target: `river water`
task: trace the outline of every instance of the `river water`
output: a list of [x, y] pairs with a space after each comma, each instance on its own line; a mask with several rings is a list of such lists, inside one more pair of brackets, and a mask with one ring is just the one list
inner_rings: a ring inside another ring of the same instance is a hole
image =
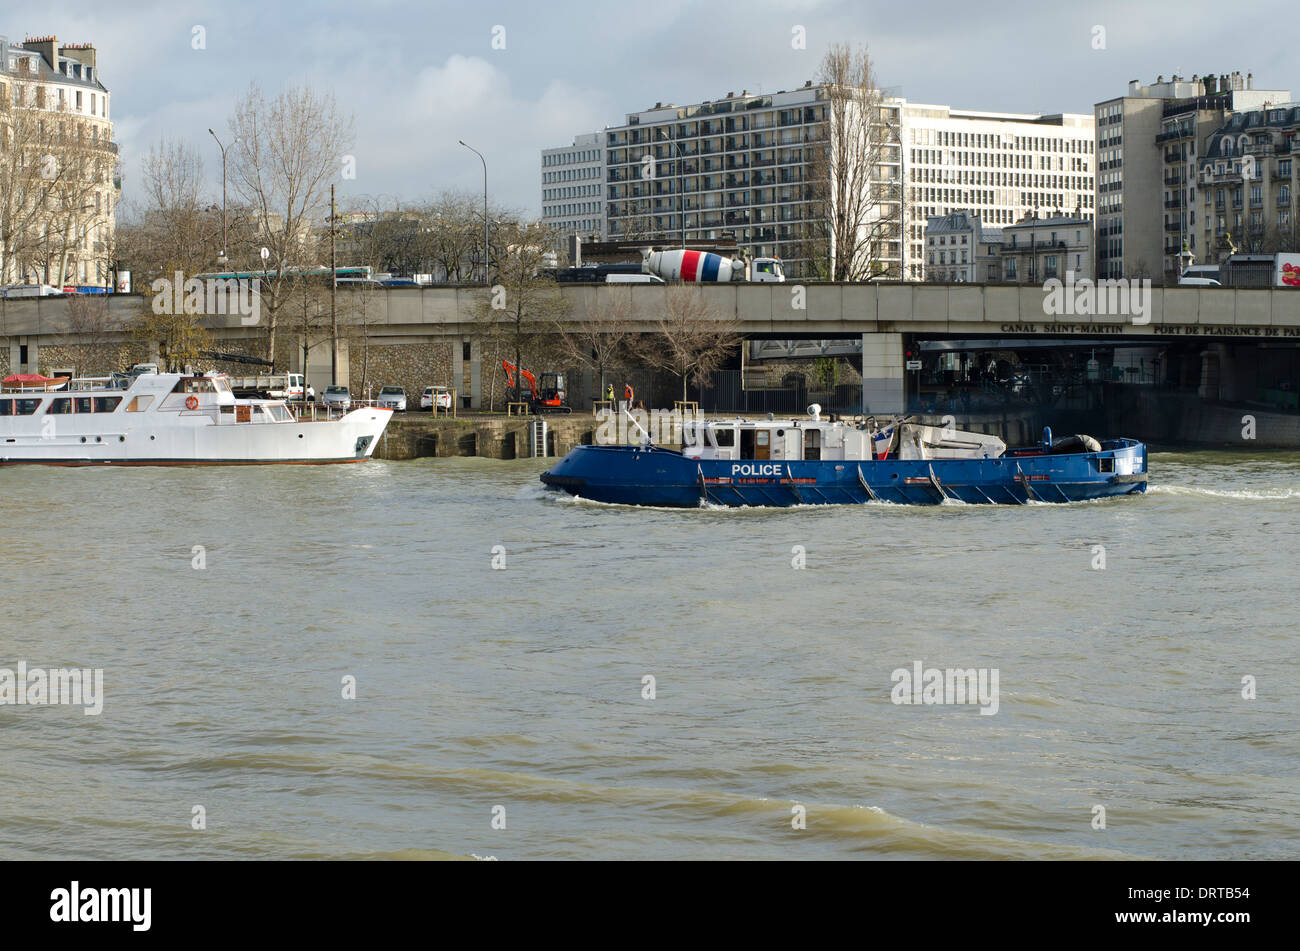
[[[774, 510], [665, 511], [605, 506], [550, 495], [536, 481], [544, 462], [450, 459], [328, 467], [76, 469], [19, 468], [0, 471], [7, 533], [0, 569], [0, 666], [103, 668], [103, 713], [89, 717], [77, 706], [0, 706], [0, 858], [1064, 858], [1087, 857], [1274, 858], [1294, 856], [1300, 843], [1300, 673], [1296, 645], [1300, 512], [1300, 454], [1221, 453], [1153, 453], [1147, 496], [1063, 506], [913, 508], [885, 505]], [[981, 669], [998, 675], [997, 713], [969, 704], [894, 704], [894, 671], [922, 667]]]

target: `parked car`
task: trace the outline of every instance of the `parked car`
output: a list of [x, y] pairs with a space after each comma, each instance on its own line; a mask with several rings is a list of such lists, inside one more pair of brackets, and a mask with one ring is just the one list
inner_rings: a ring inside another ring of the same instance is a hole
[[380, 389], [377, 400], [377, 405], [382, 408], [389, 408], [396, 412], [405, 412], [407, 408], [407, 399], [404, 389], [399, 386], [385, 386]]
[[349, 388], [343, 385], [329, 385], [325, 389], [322, 401], [326, 407], [335, 407], [345, 410], [351, 409], [351, 396]]
[[438, 409], [450, 411], [452, 407], [452, 395], [449, 387], [441, 386], [427, 386], [421, 395], [420, 408], [432, 410], [436, 404]]

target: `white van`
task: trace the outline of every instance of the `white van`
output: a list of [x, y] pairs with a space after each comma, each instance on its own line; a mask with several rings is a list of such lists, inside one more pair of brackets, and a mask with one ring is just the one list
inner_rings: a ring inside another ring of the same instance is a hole
[[1212, 286], [1217, 287], [1222, 286], [1218, 280], [1202, 277], [1181, 277], [1178, 282], [1179, 286]]
[[618, 273], [611, 273], [606, 275], [606, 284], [663, 284], [667, 283], [660, 277], [652, 274]]

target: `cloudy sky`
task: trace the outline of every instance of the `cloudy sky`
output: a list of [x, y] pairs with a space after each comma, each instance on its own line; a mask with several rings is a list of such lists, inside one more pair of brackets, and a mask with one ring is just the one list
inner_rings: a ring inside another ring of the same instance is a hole
[[[754, 92], [792, 88], [815, 76], [822, 53], [830, 42], [868, 43], [882, 84], [911, 99], [963, 108], [1023, 112], [1090, 112], [1093, 102], [1121, 94], [1129, 79], [1237, 71], [1255, 73], [1256, 87], [1300, 90], [1300, 59], [1295, 58], [1291, 7], [1265, 1], [1234, 17], [1221, 4], [1187, 0], [1175, 6], [1146, 0], [1076, 4], [936, 2], [865, 3], [842, 0], [605, 3], [600, 0], [460, 4], [371, 0], [282, 3], [277, 0], [216, 0], [210, 3], [83, 0], [7, 0], [0, 14], [0, 32], [12, 41], [44, 34], [97, 46], [102, 79], [110, 90], [129, 201], [140, 155], [162, 137], [185, 139], [199, 146], [218, 196], [221, 159], [206, 129], [223, 133], [233, 104], [254, 81], [268, 93], [303, 82], [334, 93], [344, 111], [355, 116], [357, 180], [340, 182], [340, 194], [413, 202], [447, 187], [481, 191], [481, 165], [457, 140], [462, 138], [487, 156], [493, 200], [531, 214], [539, 213], [539, 149], [571, 143], [572, 135], [623, 122], [625, 114], [663, 102], [692, 103], [744, 89]], [[794, 49], [795, 28], [802, 27], [807, 48]]]

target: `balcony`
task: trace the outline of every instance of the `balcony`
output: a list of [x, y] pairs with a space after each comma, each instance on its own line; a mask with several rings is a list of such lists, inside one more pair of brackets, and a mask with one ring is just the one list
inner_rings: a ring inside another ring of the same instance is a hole
[[1155, 143], [1159, 145], [1167, 142], [1190, 138], [1192, 137], [1191, 129], [1182, 127], [1161, 133], [1156, 136]]
[[1163, 180], [1166, 187], [1178, 187], [1187, 183], [1187, 177], [1180, 173], [1173, 175], [1166, 175]]
[[1289, 166], [1285, 172], [1276, 168], [1272, 170], [1270, 177], [1275, 180], [1289, 181], [1293, 177]]
[[1166, 209], [1179, 209], [1183, 207], [1183, 203], [1181, 199], [1176, 198], [1167, 200], [1163, 203]]
[[1278, 208], [1289, 208], [1291, 201], [1290, 195], [1287, 193], [1280, 193], [1276, 196], [1275, 203]]
[[1164, 232], [1180, 233], [1183, 229], [1181, 223], [1174, 220], [1174, 222], [1166, 222], [1164, 225]]

